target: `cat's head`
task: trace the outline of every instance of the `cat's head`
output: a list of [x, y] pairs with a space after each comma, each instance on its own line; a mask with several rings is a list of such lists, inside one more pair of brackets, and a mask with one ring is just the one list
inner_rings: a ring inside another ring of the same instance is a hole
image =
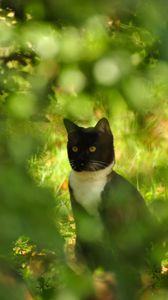
[[69, 160], [73, 170], [78, 172], [87, 171], [95, 171], [103, 169], [110, 165], [114, 160], [114, 154], [113, 137], [107, 118], [103, 118], [99, 120], [95, 127], [84, 128], [78, 126], [74, 123], [68, 119], [64, 119], [64, 124], [66, 128], [68, 135], [68, 142], [67, 147]]

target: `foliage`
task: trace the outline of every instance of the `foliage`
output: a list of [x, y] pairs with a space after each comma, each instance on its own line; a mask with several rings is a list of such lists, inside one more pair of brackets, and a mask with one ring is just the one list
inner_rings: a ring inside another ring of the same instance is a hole
[[[0, 177], [0, 266], [0, 299], [89, 299], [95, 285], [95, 280], [89, 270], [77, 265], [74, 256], [75, 229], [69, 201], [67, 180], [70, 169], [66, 154], [66, 137], [61, 118], [66, 116], [84, 126], [92, 125], [103, 116], [107, 116], [111, 124], [115, 139], [116, 159], [116, 170], [130, 180], [142, 193], [149, 208], [159, 221], [164, 233], [158, 232], [157, 237], [165, 245], [165, 254], [162, 258], [165, 266], [163, 277], [155, 282], [155, 290], [149, 287], [142, 299], [168, 299], [166, 266], [167, 262], [166, 251], [168, 219], [167, 150], [168, 109], [167, 100], [168, 85], [167, 42], [167, 28], [166, 1], [112, 1], [85, 1], [85, 5], [80, 1], [73, 0], [71, 5], [65, 1], [2, 1], [0, 15], [0, 153], [1, 160]], [[149, 283], [145, 278], [145, 285]]]

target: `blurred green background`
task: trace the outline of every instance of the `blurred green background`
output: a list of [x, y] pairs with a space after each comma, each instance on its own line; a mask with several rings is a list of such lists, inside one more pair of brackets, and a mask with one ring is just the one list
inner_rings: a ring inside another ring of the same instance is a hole
[[[67, 179], [70, 169], [66, 153], [66, 135], [62, 120], [65, 116], [83, 126], [94, 125], [103, 115], [109, 119], [115, 139], [116, 163], [115, 170], [131, 181], [141, 192], [149, 208], [166, 230], [168, 226], [168, 180], [167, 156], [168, 150], [168, 42], [167, 36], [168, 24], [167, 14], [168, 6], [167, 0], [155, 1], [111, 0], [97, 1], [35, 0], [23, 1], [1, 0], [0, 19], [0, 156], [1, 160], [0, 179], [0, 299], [39, 299], [75, 300], [88, 298], [93, 289], [90, 271], [76, 272], [73, 249], [75, 237], [75, 228], [69, 200]], [[149, 289], [142, 299], [168, 299], [166, 246], [165, 247], [163, 283], [158, 280], [155, 290]], [[163, 236], [163, 244], [167, 245], [167, 237]]]

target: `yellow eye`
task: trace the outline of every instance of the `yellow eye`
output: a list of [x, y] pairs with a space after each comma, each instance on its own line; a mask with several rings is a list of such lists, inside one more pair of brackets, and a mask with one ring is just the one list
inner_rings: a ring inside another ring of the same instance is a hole
[[96, 151], [96, 147], [95, 146], [91, 146], [90, 148], [89, 146], [89, 151], [93, 153], [94, 152]]
[[78, 152], [78, 147], [77, 146], [73, 146], [72, 149], [73, 152]]

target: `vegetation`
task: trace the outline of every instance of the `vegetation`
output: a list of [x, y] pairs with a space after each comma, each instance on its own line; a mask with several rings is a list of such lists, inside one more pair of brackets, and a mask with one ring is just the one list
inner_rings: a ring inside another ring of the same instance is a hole
[[[168, 299], [167, 248], [168, 208], [168, 170], [167, 166], [168, 136], [168, 106], [167, 102], [168, 88], [168, 79], [167, 6], [166, 0], [156, 1], [103, 1], [82, 1], [72, 0], [71, 4], [66, 1], [47, 1], [43, 0], [19, 1], [2, 0], [0, 14], [0, 156], [1, 160], [0, 179], [0, 299], [25, 300], [57, 299], [62, 300], [90, 299], [97, 281], [103, 275], [99, 269], [94, 275], [85, 267], [79, 266], [74, 257], [75, 229], [68, 194], [68, 176], [70, 169], [66, 153], [66, 135], [62, 121], [63, 117], [67, 117], [84, 126], [92, 125], [104, 115], [109, 119], [115, 138], [116, 164], [115, 169], [134, 184], [139, 189], [152, 213], [156, 216], [163, 231], [157, 232], [157, 238], [164, 247], [162, 275], [154, 282], [144, 278], [144, 291], [140, 299], [154, 300]], [[155, 253], [160, 256], [160, 248]]]

